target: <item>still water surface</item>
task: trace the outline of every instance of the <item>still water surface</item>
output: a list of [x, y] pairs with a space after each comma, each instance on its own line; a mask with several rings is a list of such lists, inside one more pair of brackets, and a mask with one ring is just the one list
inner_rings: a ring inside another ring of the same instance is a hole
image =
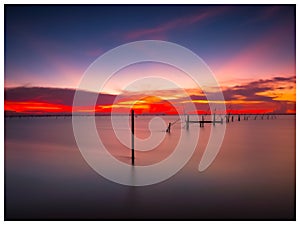
[[[5, 215], [7, 220], [26, 219], [30, 220], [41, 219], [85, 219], [196, 219], [202, 220], [235, 219], [281, 219], [290, 220], [295, 218], [295, 116], [278, 116], [275, 120], [243, 120], [227, 124], [225, 137], [219, 153], [210, 167], [202, 173], [198, 172], [198, 166], [212, 129], [218, 129], [219, 125], [213, 126], [206, 124], [200, 131], [198, 144], [192, 157], [182, 170], [168, 180], [154, 185], [143, 187], [132, 187], [124, 186], [111, 182], [100, 176], [84, 161], [77, 146], [73, 134], [71, 118], [56, 117], [42, 118], [5, 118]], [[195, 128], [199, 129], [198, 124], [192, 124], [187, 132], [184, 123], [178, 122], [172, 127], [171, 131], [155, 149], [145, 152], [136, 152], [136, 165], [143, 166], [159, 162], [169, 156], [178, 142], [182, 128], [193, 138]], [[111, 126], [109, 117], [96, 117], [97, 130], [101, 139], [114, 157], [123, 162], [130, 164], [130, 150], [119, 141], [115, 136]], [[152, 118], [148, 116], [141, 116], [136, 118], [136, 136], [140, 138], [148, 138], [151, 132], [148, 128], [148, 123]], [[151, 131], [165, 134], [163, 127], [151, 127]], [[176, 117], [162, 116], [166, 123], [175, 121]], [[128, 136], [128, 131], [119, 126], [118, 130]]]

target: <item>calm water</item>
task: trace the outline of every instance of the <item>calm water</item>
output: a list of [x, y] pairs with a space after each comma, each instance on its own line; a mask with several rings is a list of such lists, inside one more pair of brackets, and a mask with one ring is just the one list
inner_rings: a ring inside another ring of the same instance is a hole
[[[203, 172], [198, 172], [198, 166], [206, 145], [211, 129], [220, 129], [221, 124], [214, 127], [207, 124], [200, 131], [200, 137], [196, 150], [191, 159], [176, 175], [161, 183], [144, 187], [132, 187], [124, 186], [111, 182], [100, 176], [84, 161], [77, 146], [73, 135], [71, 118], [5, 118], [5, 215], [7, 220], [26, 219], [93, 219], [198, 219], [202, 220], [235, 219], [280, 219], [291, 220], [295, 218], [295, 116], [277, 116], [276, 120], [251, 120], [231, 123], [227, 124], [225, 138], [219, 153], [211, 166]], [[192, 124], [187, 132], [184, 124], [178, 122], [172, 128], [171, 133], [166, 135], [162, 143], [153, 150], [148, 152], [136, 152], [136, 165], [150, 165], [159, 161], [171, 154], [178, 141], [181, 129], [192, 138], [199, 125]], [[130, 163], [130, 151], [117, 140], [111, 128], [109, 117], [96, 117], [98, 133], [100, 137], [113, 156], [125, 163]], [[150, 134], [148, 123], [151, 117], [136, 117], [136, 135], [140, 138], [147, 138]], [[164, 128], [158, 127], [151, 127], [152, 133], [164, 133]], [[167, 117], [163, 119], [167, 122], [175, 121], [176, 117]], [[129, 132], [119, 126], [120, 132], [127, 136]]]

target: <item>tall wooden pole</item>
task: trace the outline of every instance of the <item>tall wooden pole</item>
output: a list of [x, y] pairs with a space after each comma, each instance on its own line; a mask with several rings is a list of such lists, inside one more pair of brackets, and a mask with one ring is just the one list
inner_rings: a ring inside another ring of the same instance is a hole
[[187, 131], [189, 128], [189, 123], [190, 119], [189, 121], [189, 115], [187, 115], [186, 126]]
[[132, 165], [134, 165], [134, 110], [131, 110], [131, 126], [132, 142], [132, 152], [131, 150], [132, 156], [131, 155], [132, 160]]

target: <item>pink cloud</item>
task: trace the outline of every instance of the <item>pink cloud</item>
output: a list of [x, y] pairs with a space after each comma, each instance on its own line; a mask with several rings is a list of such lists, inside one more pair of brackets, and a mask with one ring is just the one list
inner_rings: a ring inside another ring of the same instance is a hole
[[272, 77], [279, 74], [282, 75], [295, 75], [295, 60], [288, 61], [283, 61], [278, 57], [280, 50], [284, 44], [287, 40], [286, 36], [293, 35], [293, 31], [292, 31], [290, 26], [282, 27], [276, 27], [270, 30], [267, 30], [264, 35], [260, 38], [252, 42], [245, 46], [241, 51], [236, 53], [233, 57], [229, 58], [218, 68], [214, 68], [214, 71], [220, 82], [221, 81], [232, 80], [236, 80], [240, 77], [249, 78], [260, 78], [261, 76], [268, 77]]

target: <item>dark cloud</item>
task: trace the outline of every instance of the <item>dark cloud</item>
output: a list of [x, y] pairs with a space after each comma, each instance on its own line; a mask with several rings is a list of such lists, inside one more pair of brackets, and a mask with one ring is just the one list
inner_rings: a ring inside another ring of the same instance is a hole
[[270, 81], [281, 81], [292, 82], [296, 82], [296, 76], [291, 76], [293, 77], [275, 77]]
[[[34, 101], [41, 102], [49, 103], [60, 104], [68, 106], [72, 106], [74, 97], [75, 91], [74, 89], [48, 88], [44, 87], [17, 87], [15, 88], [9, 88], [5, 89], [5, 100], [9, 101], [24, 102]], [[107, 94], [102, 94], [98, 95], [98, 93], [91, 92], [79, 90], [83, 96], [90, 98], [98, 96], [97, 104], [105, 105], [109, 105], [113, 103], [116, 96]]]
[[[238, 99], [237, 96], [243, 96], [245, 101], [265, 101], [270, 102], [275, 101], [274, 98], [276, 98], [276, 90], [277, 90], [291, 89], [295, 87], [289, 83], [296, 83], [296, 79], [295, 75], [290, 77], [275, 77], [271, 79], [264, 79], [266, 80], [261, 79], [257, 81], [250, 82], [246, 84], [241, 85], [237, 85], [233, 87], [228, 88], [223, 91], [224, 98], [227, 100], [233, 100]], [[262, 92], [267, 92], [265, 91], [274, 91], [274, 96], [269, 96], [258, 94]], [[282, 86], [282, 84], [288, 84], [288, 86], [286, 87]]]

